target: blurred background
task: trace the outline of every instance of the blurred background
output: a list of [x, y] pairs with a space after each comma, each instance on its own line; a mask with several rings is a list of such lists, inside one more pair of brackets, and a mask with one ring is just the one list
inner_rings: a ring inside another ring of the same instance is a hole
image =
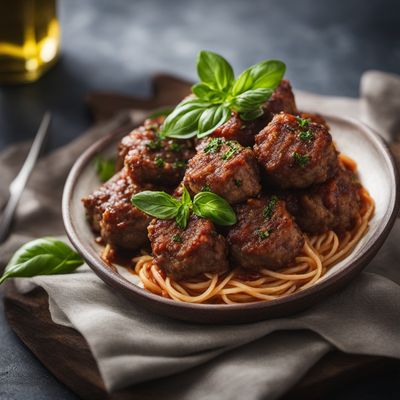
[[[61, 27], [61, 52], [59, 60], [35, 83], [15, 85], [0, 85], [0, 150], [12, 143], [32, 138], [45, 110], [51, 110], [54, 117], [48, 149], [63, 146], [92, 124], [83, 99], [89, 91], [104, 90], [138, 96], [150, 95], [150, 77], [156, 72], [166, 72], [192, 80], [196, 79], [195, 56], [200, 49], [212, 50], [225, 56], [238, 71], [265, 58], [277, 58], [287, 62], [287, 76], [295, 88], [321, 94], [357, 97], [361, 74], [371, 68], [400, 74], [400, 2], [396, 0], [172, 0], [58, 0], [57, 13]], [[23, 346], [7, 326], [0, 311], [0, 399], [75, 399], [74, 395], [56, 381]], [[355, 382], [351, 387], [339, 388], [332, 398], [351, 399], [362, 395], [364, 400], [377, 398], [398, 399], [400, 394], [399, 371], [395, 371], [373, 382]], [[0, 0], [0, 13], [4, 13], [5, 7], [11, 0]], [[12, 0], [15, 4], [31, 0]]]
[[[59, 0], [57, 12], [61, 25], [61, 59], [40, 80], [32, 84], [16, 86], [0, 86], [0, 147], [4, 148], [9, 143], [31, 137], [44, 111], [50, 108], [54, 113], [53, 134], [50, 143], [52, 147], [65, 144], [91, 124], [82, 101], [88, 91], [99, 89], [144, 96], [149, 93], [149, 77], [156, 72], [168, 72], [190, 79], [195, 79], [195, 57], [199, 49], [213, 50], [225, 56], [238, 72], [264, 58], [281, 58], [288, 66], [287, 75], [295, 88], [322, 94], [357, 96], [360, 76], [364, 70], [375, 69], [400, 73], [400, 6], [398, 0], [296, 0], [168, 0]], [[7, 4], [10, 0], [0, 0], [0, 4]], [[22, 3], [31, 0], [15, 0]]]

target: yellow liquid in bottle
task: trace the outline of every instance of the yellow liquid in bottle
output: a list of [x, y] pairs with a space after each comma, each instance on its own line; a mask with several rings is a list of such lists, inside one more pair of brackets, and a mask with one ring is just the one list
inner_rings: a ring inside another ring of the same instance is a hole
[[56, 17], [56, 9], [55, 0], [0, 0], [0, 83], [19, 83], [35, 81], [55, 62], [59, 54], [60, 32], [59, 23]]

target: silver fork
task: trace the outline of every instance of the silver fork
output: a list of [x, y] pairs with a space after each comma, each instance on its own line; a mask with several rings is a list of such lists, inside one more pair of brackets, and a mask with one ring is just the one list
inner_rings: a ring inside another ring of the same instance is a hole
[[46, 112], [43, 117], [27, 157], [21, 169], [16, 177], [11, 183], [9, 187], [10, 196], [4, 209], [4, 211], [0, 219], [0, 244], [4, 242], [8, 236], [15, 212], [24, 189], [41, 151], [44, 141], [47, 136], [49, 126], [51, 118], [50, 112]]

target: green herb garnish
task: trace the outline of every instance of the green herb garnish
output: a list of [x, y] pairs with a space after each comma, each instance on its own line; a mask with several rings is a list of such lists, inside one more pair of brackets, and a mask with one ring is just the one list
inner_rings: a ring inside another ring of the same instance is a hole
[[314, 135], [312, 131], [310, 130], [306, 130], [308, 131], [301, 132], [299, 135], [300, 140], [305, 141], [309, 141], [313, 139], [314, 137]]
[[212, 138], [207, 144], [204, 149], [204, 152], [207, 153], [215, 153], [219, 151], [220, 147], [224, 144], [224, 140], [221, 138]]
[[146, 147], [150, 148], [152, 150], [161, 150], [162, 148], [162, 144], [160, 138], [158, 138], [153, 140], [152, 140], [147, 143], [146, 142]]
[[165, 161], [161, 158], [163, 157], [157, 156], [155, 159], [155, 165], [156, 163], [157, 167], [161, 168], [164, 167], [165, 163]]
[[212, 192], [200, 192], [195, 195], [193, 202], [193, 213], [198, 216], [209, 219], [219, 225], [226, 226], [232, 225], [236, 223], [236, 215], [234, 211], [227, 201], [221, 197]]
[[235, 179], [234, 182], [237, 187], [241, 187], [242, 185], [242, 181], [239, 179]]
[[277, 196], [273, 195], [270, 199], [267, 205], [264, 209], [263, 211], [263, 215], [265, 219], [270, 219], [272, 216], [275, 210], [277, 204], [279, 200]]
[[174, 235], [173, 235], [172, 239], [174, 242], [181, 243], [183, 242], [183, 240], [181, 236], [177, 234], [176, 234]]
[[192, 202], [189, 192], [183, 185], [183, 193], [181, 199], [179, 200], [164, 192], [150, 191], [143, 191], [132, 196], [131, 200], [133, 205], [147, 214], [157, 218], [166, 220], [170, 219], [174, 219], [180, 228], [185, 229], [189, 219], [191, 210], [196, 215], [200, 217], [209, 219], [215, 223], [220, 225], [227, 226], [232, 225], [236, 223], [236, 215], [232, 208], [226, 200], [212, 192], [201, 192], [195, 195]]
[[296, 152], [294, 152], [293, 155], [293, 157], [296, 162], [300, 167], [304, 168], [308, 163], [310, 159], [311, 158], [307, 155], [301, 155], [300, 153]]
[[105, 182], [111, 178], [115, 173], [115, 160], [113, 159], [107, 159], [99, 155], [95, 158], [95, 166], [97, 174], [101, 182]]
[[229, 150], [228, 150], [223, 154], [221, 158], [226, 161], [227, 160], [228, 160], [237, 153], [240, 149], [238, 145], [234, 142], [232, 141], [228, 141], [225, 143], [229, 146]]
[[182, 145], [181, 145], [177, 143], [173, 142], [172, 144], [171, 142], [170, 149], [175, 152], [180, 152], [182, 148]]
[[84, 262], [80, 255], [63, 242], [53, 238], [48, 237], [31, 241], [23, 245], [13, 256], [6, 267], [0, 280], [0, 284], [10, 277], [31, 277], [39, 275], [44, 275], [65, 274], [70, 273], [83, 264]]
[[274, 89], [278, 86], [284, 74], [286, 68], [284, 62], [273, 60], [266, 60], [252, 66], [245, 70], [235, 79], [232, 67], [224, 58], [217, 54], [209, 51], [200, 51], [197, 58], [197, 70], [200, 82], [192, 87], [193, 96], [181, 102], [165, 120], [161, 132], [163, 136], [178, 138], [182, 139], [196, 136], [200, 138], [208, 135], [228, 120], [233, 111], [238, 113], [242, 120], [251, 120], [261, 116], [264, 112], [262, 107], [272, 94]]
[[304, 119], [298, 116], [296, 116], [296, 119], [298, 123], [301, 128], [307, 128], [309, 123], [312, 121], [309, 119]]
[[203, 192], [211, 192], [211, 189], [209, 185], [207, 184], [203, 186], [201, 190]]
[[269, 229], [264, 231], [260, 229], [259, 228], [256, 232], [260, 239], [265, 239], [269, 237], [272, 232], [273, 231]]

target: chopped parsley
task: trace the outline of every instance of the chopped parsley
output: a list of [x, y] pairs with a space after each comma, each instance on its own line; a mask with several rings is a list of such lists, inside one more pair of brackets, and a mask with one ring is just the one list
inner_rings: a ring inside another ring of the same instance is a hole
[[308, 130], [307, 131], [301, 132], [299, 135], [300, 140], [305, 141], [309, 141], [313, 139], [314, 139], [314, 133], [312, 131]]
[[172, 151], [177, 152], [181, 151], [182, 147], [182, 145], [174, 142], [172, 144], [171, 142], [170, 148]]
[[304, 119], [300, 117], [296, 117], [296, 119], [299, 125], [302, 130], [299, 135], [300, 140], [305, 141], [309, 141], [313, 139], [314, 139], [314, 133], [310, 130], [308, 129], [311, 121], [310, 119]]
[[178, 160], [173, 163], [173, 167], [174, 169], [185, 168], [187, 163], [186, 161], [182, 160]]
[[272, 216], [274, 212], [279, 199], [278, 198], [277, 196], [273, 195], [270, 199], [267, 205], [264, 209], [263, 211], [263, 215], [265, 219], [270, 219]]
[[237, 153], [240, 149], [236, 142], [231, 141], [227, 141], [226, 144], [228, 145], [229, 149], [222, 155], [222, 159], [226, 161], [227, 160], [228, 160]]
[[309, 123], [312, 121], [309, 119], [304, 119], [298, 116], [297, 115], [296, 119], [298, 123], [301, 128], [307, 128]]
[[201, 192], [211, 192], [211, 188], [210, 187], [207, 183], [201, 190]]
[[268, 238], [272, 232], [272, 230], [270, 229], [265, 230], [257, 229], [257, 231], [256, 232], [260, 239], [263, 239], [261, 240]]
[[163, 159], [159, 156], [158, 155], [155, 159], [155, 164], [158, 165], [156, 166], [161, 168], [164, 167], [165, 163]]
[[308, 163], [310, 159], [311, 158], [307, 155], [303, 155], [297, 152], [294, 152], [293, 155], [293, 157], [296, 162], [300, 167], [304, 168]]
[[210, 140], [204, 149], [204, 152], [207, 153], [217, 153], [224, 142], [225, 141], [221, 138], [214, 138]]
[[162, 148], [162, 146], [160, 138], [159, 137], [155, 139], [148, 142], [146, 145], [149, 149], [154, 150], [161, 150]]
[[234, 182], [237, 187], [241, 187], [242, 185], [242, 181], [239, 179], [235, 179]]
[[173, 241], [177, 243], [182, 243], [182, 241], [183, 241], [181, 236], [179, 234], [175, 234], [172, 238]]

